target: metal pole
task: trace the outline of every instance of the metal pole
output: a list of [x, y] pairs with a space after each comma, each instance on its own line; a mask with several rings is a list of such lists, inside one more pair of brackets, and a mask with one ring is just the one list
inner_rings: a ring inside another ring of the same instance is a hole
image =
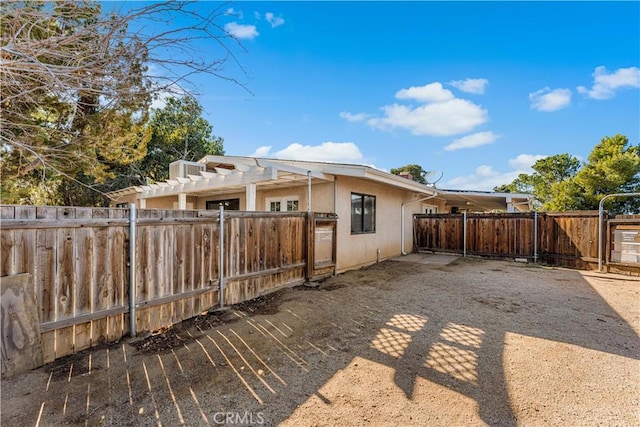
[[604, 201], [608, 198], [615, 197], [619, 197], [640, 196], [640, 193], [618, 193], [606, 195], [600, 200], [598, 214], [599, 225], [598, 230], [598, 271], [601, 272], [602, 270], [602, 254], [603, 250], [602, 246], [603, 222], [603, 209]]
[[467, 213], [465, 210], [463, 213], [463, 257], [466, 257], [467, 236]]
[[534, 263], [537, 263], [537, 217], [538, 219], [537, 211], [534, 211], [534, 228], [533, 226], [534, 232], [534, 243]]
[[136, 252], [136, 205], [133, 203], [130, 204], [129, 233], [129, 238], [130, 242], [129, 247], [129, 262], [130, 266], [129, 289], [129, 313], [130, 335], [131, 337], [135, 337], [137, 332], [136, 329]]
[[219, 297], [220, 309], [224, 309], [224, 207], [222, 203], [220, 203], [219, 208], [219, 277]]
[[603, 203], [606, 198], [602, 198], [599, 204], [598, 219], [598, 271], [601, 272], [602, 270], [602, 229]]
[[312, 210], [312, 203], [311, 205], [312, 197], [312, 192], [311, 187], [312, 181], [311, 170], [307, 171], [308, 183], [308, 203], [307, 210], [310, 214]]

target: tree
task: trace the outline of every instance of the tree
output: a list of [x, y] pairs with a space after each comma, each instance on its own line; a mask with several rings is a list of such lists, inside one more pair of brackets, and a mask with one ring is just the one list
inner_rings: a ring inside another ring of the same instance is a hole
[[426, 173], [420, 165], [414, 164], [409, 164], [399, 168], [395, 168], [391, 169], [391, 174], [399, 175], [404, 172], [407, 172], [411, 174], [414, 181], [427, 185], [428, 183], [425, 178]]
[[[537, 160], [531, 168], [535, 171], [531, 174], [521, 174], [511, 183], [494, 188], [494, 191], [501, 192], [533, 194], [542, 205], [544, 210], [567, 210], [572, 209], [568, 206], [555, 206], [553, 202], [558, 202], [558, 195], [568, 190], [563, 183], [575, 176], [580, 167], [580, 161], [575, 157], [566, 153], [547, 157]], [[565, 199], [565, 203], [570, 202]]]
[[[520, 192], [533, 194], [542, 205], [542, 210], [558, 211], [598, 209], [599, 202], [606, 194], [636, 192], [640, 191], [640, 146], [630, 146], [627, 138], [621, 134], [613, 137], [605, 137], [593, 148], [586, 163], [582, 164], [577, 158], [568, 154], [555, 155], [537, 161], [531, 168], [535, 171], [531, 174], [520, 174], [512, 183], [493, 188], [499, 192]], [[607, 206], [613, 212], [621, 212], [638, 209], [640, 202], [637, 198], [609, 202]]]
[[[136, 9], [129, 5], [104, 13], [100, 4], [92, 1], [79, 2], [64, 0], [53, 3], [25, 1], [4, 3], [0, 14], [0, 76], [3, 84], [0, 93], [0, 164], [3, 202], [14, 203], [40, 201], [59, 203], [60, 198], [53, 195], [61, 179], [68, 179], [91, 186], [103, 183], [113, 177], [113, 168], [133, 163], [144, 157], [150, 136], [147, 125], [149, 107], [153, 98], [168, 91], [189, 92], [185, 87], [191, 74], [202, 73], [237, 82], [222, 73], [226, 62], [235, 61], [232, 46], [242, 46], [218, 24], [219, 18], [224, 15], [224, 4], [204, 14], [201, 4], [179, 2], [147, 3]], [[202, 39], [213, 40], [219, 49], [210, 48], [206, 56], [200, 57], [197, 45]]]
[[[640, 192], [640, 145], [630, 145], [627, 137], [619, 134], [612, 137], [605, 137], [591, 152], [586, 163], [576, 176], [575, 180], [584, 195], [583, 209], [597, 209], [600, 201], [606, 194], [619, 193]], [[637, 211], [640, 206], [640, 198], [612, 200], [609, 203], [605, 202], [611, 211], [618, 212], [633, 210]]]
[[151, 137], [147, 146], [147, 153], [144, 158], [125, 167], [120, 172], [120, 179], [114, 182], [119, 189], [130, 185], [140, 185], [145, 183], [147, 179], [153, 182], [166, 180], [169, 176], [169, 163], [179, 160], [197, 161], [206, 155], [223, 155], [223, 138], [213, 135], [213, 128], [209, 122], [202, 117], [203, 110], [197, 100], [191, 96], [185, 96], [180, 98], [172, 97], [168, 99], [164, 108], [155, 110], [151, 117], [149, 125]]

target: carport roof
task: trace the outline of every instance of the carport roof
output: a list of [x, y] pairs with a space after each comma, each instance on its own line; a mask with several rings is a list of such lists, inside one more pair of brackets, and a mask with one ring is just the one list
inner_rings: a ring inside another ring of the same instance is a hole
[[444, 189], [438, 189], [439, 195], [446, 200], [447, 205], [459, 207], [461, 210], [466, 209], [470, 211], [483, 212], [503, 210], [511, 204], [514, 211], [530, 211], [533, 206], [534, 196], [529, 194], [488, 192]]

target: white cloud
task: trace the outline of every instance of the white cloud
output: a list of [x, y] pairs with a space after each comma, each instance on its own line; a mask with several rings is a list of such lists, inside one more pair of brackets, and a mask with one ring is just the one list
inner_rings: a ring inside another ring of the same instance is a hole
[[398, 99], [413, 99], [422, 102], [441, 102], [450, 100], [454, 98], [454, 95], [448, 90], [443, 88], [442, 84], [438, 82], [432, 83], [424, 86], [416, 87], [414, 86], [407, 89], [402, 89], [397, 92], [395, 96]]
[[512, 170], [505, 172], [501, 172], [488, 165], [480, 165], [472, 174], [456, 177], [442, 184], [441, 188], [464, 190], [491, 191], [494, 187], [510, 183], [522, 173], [532, 173], [531, 166], [538, 160], [547, 156], [543, 155], [521, 154], [516, 157], [507, 161]]
[[444, 147], [444, 151], [452, 151], [467, 148], [472, 148], [484, 145], [493, 143], [499, 136], [490, 131], [486, 132], [479, 132], [474, 134], [468, 135], [458, 139], [454, 140], [454, 142]]
[[570, 104], [572, 95], [571, 91], [568, 89], [556, 89], [552, 90], [546, 86], [545, 88], [529, 94], [529, 98], [531, 102], [531, 108], [539, 111], [548, 112], [553, 112], [565, 108]]
[[370, 117], [370, 115], [363, 113], [359, 113], [353, 114], [349, 112], [342, 112], [338, 115], [342, 118], [350, 122], [355, 122], [362, 121]]
[[247, 25], [239, 24], [236, 22], [230, 22], [225, 25], [225, 31], [234, 37], [240, 39], [252, 39], [258, 36], [259, 34], [255, 26], [253, 25]]
[[271, 152], [272, 146], [261, 146], [253, 153], [249, 157], [267, 157], [279, 159], [315, 161], [341, 163], [353, 163], [362, 164], [364, 157], [357, 145], [352, 142], [324, 142], [319, 145], [314, 146], [310, 145], [304, 145], [297, 143], [293, 143], [280, 151]]
[[491, 191], [494, 187], [511, 182], [520, 174], [516, 171], [502, 173], [495, 170], [490, 166], [486, 165], [481, 165], [472, 174], [456, 177], [442, 184], [441, 187], [449, 189], [464, 190]]
[[371, 118], [367, 122], [371, 127], [386, 130], [397, 128], [407, 129], [415, 135], [446, 136], [469, 132], [479, 125], [485, 123], [488, 119], [488, 112], [481, 107], [466, 100], [456, 98], [443, 102], [431, 103], [415, 108], [397, 104], [382, 107], [386, 116], [379, 118]]
[[594, 81], [593, 85], [591, 89], [581, 86], [577, 88], [578, 92], [586, 97], [599, 100], [609, 99], [614, 97], [617, 89], [628, 87], [635, 88], [640, 88], [640, 68], [636, 67], [621, 68], [612, 73], [608, 73], [605, 66], [600, 66], [595, 68], [593, 75]]
[[285, 20], [284, 19], [280, 17], [276, 17], [272, 12], [268, 12], [266, 13], [265, 14], [265, 18], [272, 28], [275, 28], [284, 24]]
[[463, 80], [452, 81], [448, 83], [455, 87], [464, 92], [475, 94], [484, 94], [488, 81], [487, 79], [473, 79], [470, 78]]
[[439, 81], [422, 86], [415, 86], [402, 89], [396, 92], [395, 97], [402, 100], [407, 99], [416, 101], [423, 104], [418, 106], [395, 103], [391, 105], [386, 105], [380, 108], [385, 114], [381, 117], [372, 117], [366, 122], [370, 127], [386, 131], [398, 128], [408, 130], [414, 135], [445, 136], [460, 134], [472, 131], [475, 127], [488, 121], [488, 113], [486, 109], [465, 99], [456, 98], [452, 92], [444, 88]]
[[249, 155], [249, 157], [268, 157], [270, 152], [272, 148], [272, 146], [259, 146], [254, 152]]
[[233, 16], [239, 18], [237, 19], [242, 19], [243, 17], [243, 12], [241, 11], [237, 11], [233, 8], [228, 8], [225, 13], [227, 15]]
[[520, 154], [515, 158], [509, 159], [508, 164], [513, 168], [524, 173], [531, 173], [532, 169], [531, 168], [535, 162], [548, 156], [545, 155]]

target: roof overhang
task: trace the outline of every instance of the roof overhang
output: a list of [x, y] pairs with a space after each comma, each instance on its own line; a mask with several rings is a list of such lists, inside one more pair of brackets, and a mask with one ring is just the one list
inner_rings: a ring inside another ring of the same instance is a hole
[[315, 183], [320, 181], [333, 182], [336, 176], [346, 176], [364, 179], [429, 196], [435, 195], [439, 192], [431, 187], [363, 165], [343, 164], [233, 156], [220, 156], [208, 155], [197, 162], [206, 164], [206, 171], [202, 171], [197, 175], [189, 175], [185, 178], [178, 178], [145, 186], [135, 186], [112, 192], [108, 194], [114, 201], [134, 194], [140, 199], [173, 196], [186, 193], [190, 195], [202, 196], [212, 194], [226, 194], [244, 191], [249, 184], [254, 184], [262, 190], [295, 186], [308, 184], [309, 178]]
[[444, 199], [449, 206], [454, 206], [471, 211], [481, 212], [496, 211], [503, 211], [508, 209], [508, 205], [511, 204], [515, 211], [531, 211], [533, 204], [534, 196], [529, 194], [511, 193], [478, 192], [470, 191], [444, 190], [440, 190], [440, 198]]

